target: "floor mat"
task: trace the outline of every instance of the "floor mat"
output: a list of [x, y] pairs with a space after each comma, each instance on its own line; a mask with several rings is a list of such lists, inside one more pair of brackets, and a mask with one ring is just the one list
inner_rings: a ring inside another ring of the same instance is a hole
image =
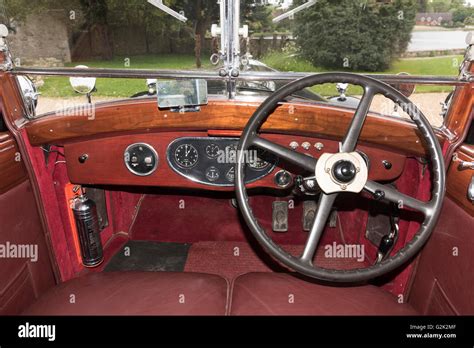
[[184, 270], [188, 255], [190, 244], [174, 243], [163, 243], [143, 241], [129, 241], [111, 260], [105, 268], [105, 272], [124, 271], [161, 271], [180, 272]]
[[[210, 242], [202, 242], [196, 243], [191, 246], [185, 268], [185, 272], [196, 272], [214, 274], [220, 275], [229, 280], [231, 280], [240, 275], [251, 272], [287, 272], [288, 270], [270, 257], [258, 246], [252, 246], [247, 243], [241, 242], [234, 242], [212, 241]], [[327, 258], [325, 257], [323, 248], [319, 248], [316, 255], [315, 264], [321, 267], [331, 269], [352, 269], [364, 267], [367, 265], [352, 258]], [[305, 247], [301, 245], [282, 245], [282, 248], [294, 255], [300, 254]]]

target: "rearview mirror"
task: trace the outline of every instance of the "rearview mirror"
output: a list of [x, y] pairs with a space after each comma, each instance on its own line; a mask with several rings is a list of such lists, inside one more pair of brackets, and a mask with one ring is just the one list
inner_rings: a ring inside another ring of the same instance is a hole
[[157, 82], [157, 86], [158, 104], [159, 108], [176, 108], [183, 109], [187, 107], [194, 107], [207, 104], [208, 103], [207, 84], [207, 80], [196, 79], [191, 80], [162, 80]]
[[[398, 84], [390, 84], [390, 85], [401, 93], [406, 97], [408, 98], [409, 97], [414, 93], [416, 87], [415, 84], [404, 83], [400, 83]], [[411, 75], [408, 73], [402, 72], [396, 75], [402, 76], [406, 76]]]

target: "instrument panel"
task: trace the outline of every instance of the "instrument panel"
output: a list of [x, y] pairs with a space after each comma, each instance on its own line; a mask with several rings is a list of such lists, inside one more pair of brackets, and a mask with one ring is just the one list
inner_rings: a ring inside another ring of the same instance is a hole
[[[235, 179], [235, 165], [237, 158], [237, 147], [239, 140], [238, 138], [196, 137], [185, 137], [174, 140], [168, 147], [167, 152], [167, 158], [169, 166], [177, 173], [184, 177], [195, 182], [215, 186], [233, 186]], [[244, 154], [245, 161], [247, 165], [245, 175], [246, 183], [250, 183], [260, 179], [270, 174], [274, 169], [277, 164], [277, 158], [273, 155], [259, 149], [251, 149]]]
[[[64, 148], [69, 179], [72, 184], [95, 185], [148, 186], [153, 187], [214, 190], [212, 191], [232, 191], [234, 175], [233, 171], [234, 163], [220, 163], [219, 155], [226, 156], [225, 151], [232, 152], [238, 145], [238, 137], [205, 132], [173, 132], [128, 134], [78, 141], [65, 144]], [[246, 178], [250, 188], [263, 188], [280, 189], [285, 186], [285, 177], [278, 174], [283, 170], [295, 175], [302, 174], [298, 168], [290, 165], [284, 161], [273, 162], [267, 158], [267, 154], [260, 153], [260, 160], [248, 164]], [[369, 180], [390, 181], [399, 177], [405, 165], [405, 156], [388, 151], [362, 145], [358, 147], [370, 159]], [[336, 153], [339, 147], [339, 142], [320, 138], [279, 134], [262, 134], [264, 138], [298, 152], [318, 158], [323, 152]]]

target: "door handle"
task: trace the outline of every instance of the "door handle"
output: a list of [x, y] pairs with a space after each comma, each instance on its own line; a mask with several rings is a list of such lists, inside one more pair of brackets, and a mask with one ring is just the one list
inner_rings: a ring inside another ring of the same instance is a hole
[[474, 174], [471, 179], [471, 181], [468, 187], [468, 190], [467, 195], [469, 200], [473, 203], [474, 203]]
[[474, 161], [464, 161], [460, 159], [457, 153], [454, 153], [453, 157], [453, 161], [459, 161], [458, 168], [460, 171], [468, 169], [474, 170]]
[[463, 170], [468, 169], [474, 170], [474, 162], [460, 161], [458, 168], [459, 170]]

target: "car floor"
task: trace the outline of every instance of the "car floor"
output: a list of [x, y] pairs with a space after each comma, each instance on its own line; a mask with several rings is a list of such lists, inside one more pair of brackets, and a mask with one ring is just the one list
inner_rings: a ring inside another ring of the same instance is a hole
[[[230, 241], [207, 241], [190, 244], [165, 242], [129, 241], [112, 259], [105, 267], [105, 272], [116, 271], [158, 271], [203, 273], [219, 275], [226, 279], [230, 282], [240, 275], [252, 272], [289, 272], [286, 268], [270, 257], [258, 246], [246, 242]], [[320, 267], [334, 269], [353, 269], [367, 266], [367, 262], [360, 262], [355, 258], [326, 258], [324, 248], [319, 248], [315, 258], [315, 264]], [[295, 256], [303, 252], [303, 245], [284, 245], [283, 248]]]

